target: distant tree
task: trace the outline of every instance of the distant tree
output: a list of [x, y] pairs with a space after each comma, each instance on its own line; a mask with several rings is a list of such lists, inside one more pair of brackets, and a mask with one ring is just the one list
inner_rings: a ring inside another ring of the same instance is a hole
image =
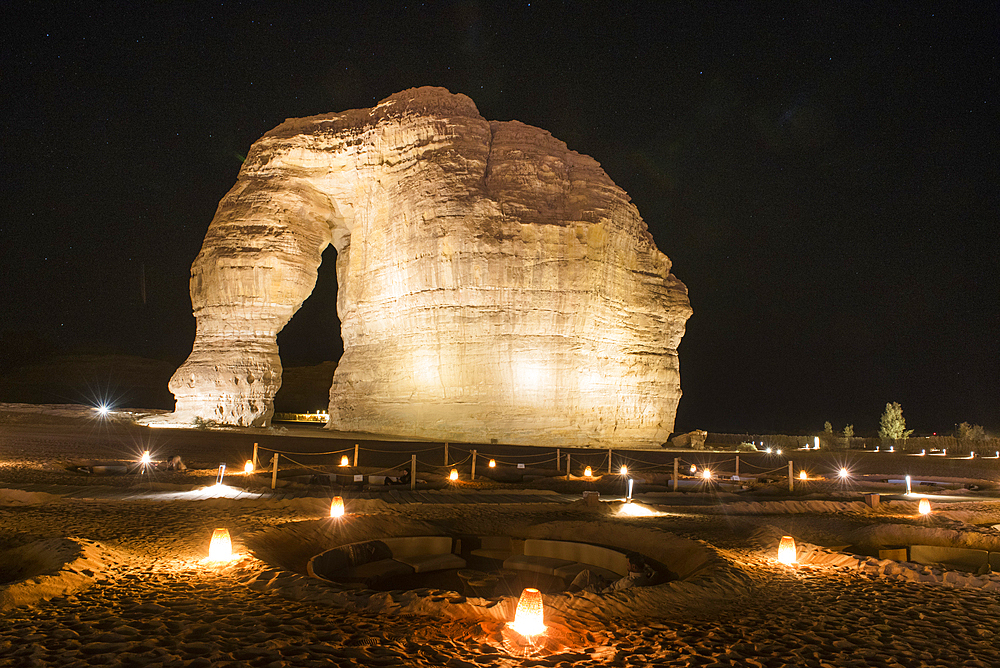
[[854, 435], [854, 429], [852, 424], [850, 424], [845, 426], [843, 431], [845, 446], [845, 448], [850, 448], [851, 440]]
[[986, 434], [984, 428], [980, 425], [971, 425], [967, 422], [962, 422], [958, 427], [958, 432], [957, 437], [962, 440], [986, 440]]
[[908, 438], [912, 434], [913, 430], [907, 430], [901, 406], [898, 402], [891, 402], [886, 405], [885, 411], [880, 420], [879, 437], [884, 440], [903, 440]]
[[833, 434], [833, 428], [831, 422], [827, 421], [824, 424], [824, 435], [828, 436], [832, 436]]

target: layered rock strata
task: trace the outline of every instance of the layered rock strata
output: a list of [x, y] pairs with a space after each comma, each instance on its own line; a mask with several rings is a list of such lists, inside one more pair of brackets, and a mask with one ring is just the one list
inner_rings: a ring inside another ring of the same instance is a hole
[[672, 431], [680, 391], [677, 349], [691, 311], [685, 286], [670, 273], [671, 261], [657, 249], [635, 207], [592, 158], [576, 153], [545, 131], [517, 122], [485, 121], [469, 98], [438, 88], [416, 88], [393, 95], [373, 108], [288, 120], [254, 143], [234, 187], [222, 200], [192, 270], [191, 293], [198, 330], [192, 354], [170, 381], [180, 417], [247, 426], [267, 425], [282, 372], [275, 338], [312, 290], [323, 250], [332, 242], [337, 252], [338, 307], [345, 347], [330, 389], [330, 429], [456, 441], [624, 447], [663, 443]]

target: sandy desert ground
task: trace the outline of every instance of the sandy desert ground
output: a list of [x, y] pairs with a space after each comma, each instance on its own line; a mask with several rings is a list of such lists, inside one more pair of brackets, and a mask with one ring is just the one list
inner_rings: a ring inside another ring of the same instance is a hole
[[[454, 492], [454, 503], [398, 504], [348, 498], [349, 516], [336, 527], [326, 517], [330, 491], [321, 489], [277, 498], [213, 498], [201, 491], [215, 473], [208, 467], [145, 480], [132, 476], [88, 476], [66, 469], [76, 463], [120, 457], [129, 437], [141, 446], [143, 431], [103, 432], [67, 416], [49, 421], [16, 419], [0, 425], [0, 665], [5, 666], [503, 666], [998, 666], [1000, 657], [994, 638], [1000, 616], [1000, 575], [880, 560], [835, 549], [850, 544], [859, 552], [890, 544], [950, 544], [1000, 550], [1000, 502], [989, 499], [937, 500], [930, 518], [917, 516], [915, 500], [892, 501], [872, 510], [860, 501], [860, 492], [783, 495], [651, 494], [650, 516], [624, 516], [617, 500], [592, 508], [582, 503], [466, 503], [462, 492]], [[485, 602], [442, 590], [343, 593], [301, 573], [301, 558], [314, 548], [369, 536], [405, 534], [417, 526], [505, 533], [520, 537], [567, 537], [635, 548], [668, 564], [685, 559], [696, 566], [687, 580], [604, 596], [557, 594], [545, 597], [551, 634], [544, 651], [526, 659], [504, 644], [503, 626], [514, 599]], [[226, 565], [205, 564], [209, 537], [216, 526], [230, 528], [239, 557]], [[187, 460], [233, 458], [227, 435], [202, 434]], [[798, 539], [800, 565], [792, 569], [775, 562], [776, 544], [785, 533]], [[173, 433], [174, 449], [182, 452], [186, 434]], [[205, 451], [215, 441], [219, 452]]]

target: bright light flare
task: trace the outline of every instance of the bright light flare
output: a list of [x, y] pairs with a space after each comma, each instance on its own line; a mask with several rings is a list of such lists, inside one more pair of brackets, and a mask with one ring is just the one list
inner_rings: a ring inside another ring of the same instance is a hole
[[94, 408], [100, 417], [106, 417], [110, 412], [111, 408], [106, 404], [102, 404]]
[[707, 469], [703, 470], [703, 471], [701, 475], [703, 479], [707, 480], [711, 480], [712, 478], [712, 472]]
[[842, 468], [838, 471], [838, 476], [843, 480], [845, 480], [850, 477], [850, 471], [846, 468]]
[[641, 517], [658, 516], [659, 513], [637, 503], [632, 502], [624, 504], [620, 507], [617, 513], [619, 515], [633, 517]]
[[772, 454], [772, 449], [771, 447], [767, 447], [765, 451], [768, 454]]
[[808, 478], [807, 473], [805, 470], [801, 470], [799, 475], [799, 479], [802, 480], [807, 480]]
[[778, 549], [778, 561], [782, 564], [790, 566], [796, 564], [797, 560], [796, 547], [793, 537], [785, 535], [781, 538]]
[[345, 467], [349, 466], [349, 459], [347, 455], [343, 455], [341, 459], [340, 464], [341, 467]]
[[452, 481], [457, 481], [459, 477], [457, 469], [452, 469], [449, 475], [449, 480]]
[[344, 499], [340, 496], [335, 496], [332, 500], [330, 508], [330, 517], [336, 518], [345, 516]]
[[919, 514], [924, 515], [929, 515], [931, 512], [931, 506], [928, 498], [921, 498], [918, 505], [918, 510]]
[[516, 608], [514, 621], [508, 624], [512, 629], [522, 636], [529, 637], [545, 633], [544, 618], [542, 596], [539, 590], [534, 588], [525, 588], [522, 593]]
[[148, 466], [151, 462], [151, 456], [150, 451], [146, 450], [143, 453], [140, 459], [140, 463], [144, 466]]
[[233, 559], [232, 544], [231, 538], [228, 529], [224, 528], [216, 528], [212, 535], [209, 549], [208, 562], [225, 562]]
[[587, 477], [593, 477], [593, 474], [591, 466], [587, 466], [584, 471], [584, 476]]
[[619, 468], [619, 473], [624, 476], [628, 474], [628, 470], [627, 466], [623, 465]]
[[490, 459], [488, 464], [489, 468], [496, 468], [496, 463], [495, 459]]
[[243, 470], [245, 474], [252, 474], [254, 471], [254, 466], [252, 460], [246, 460]]

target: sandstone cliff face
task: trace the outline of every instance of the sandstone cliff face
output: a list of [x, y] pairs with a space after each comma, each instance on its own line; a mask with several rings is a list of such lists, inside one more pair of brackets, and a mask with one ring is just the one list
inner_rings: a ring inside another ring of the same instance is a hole
[[312, 290], [323, 249], [332, 242], [337, 251], [338, 307], [345, 352], [336, 370], [330, 394], [331, 429], [475, 442], [632, 446], [663, 443], [672, 430], [680, 392], [677, 349], [691, 311], [685, 286], [670, 273], [670, 260], [657, 249], [635, 207], [593, 159], [572, 151], [545, 131], [519, 123], [483, 120], [470, 99], [439, 88], [418, 88], [393, 95], [373, 108], [286, 121], [253, 144], [235, 187], [222, 200], [192, 269], [191, 294], [198, 326], [192, 355], [171, 379], [178, 415], [239, 425], [266, 425], [282, 372], [275, 337]]

